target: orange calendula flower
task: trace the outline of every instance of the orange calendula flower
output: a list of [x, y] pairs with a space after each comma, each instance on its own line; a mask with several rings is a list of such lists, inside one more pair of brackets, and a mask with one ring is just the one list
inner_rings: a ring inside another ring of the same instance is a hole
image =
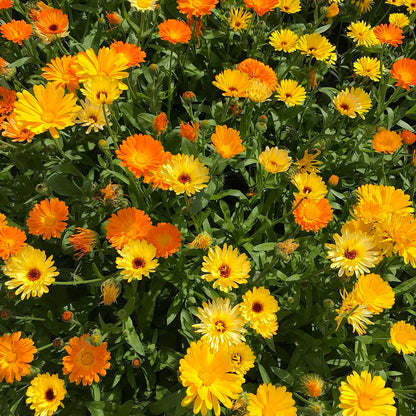
[[4, 38], [20, 45], [22, 45], [22, 41], [29, 38], [32, 32], [32, 26], [24, 21], [22, 20], [13, 20], [9, 23], [5, 23], [0, 26], [0, 32]]
[[106, 15], [106, 17], [111, 27], [111, 25], [119, 26], [123, 21], [123, 18], [116, 12], [109, 13], [108, 11], [105, 11]]
[[68, 28], [69, 24], [68, 17], [62, 10], [53, 8], [48, 8], [37, 13], [35, 22], [34, 22], [36, 30], [34, 31], [38, 34], [45, 44], [47, 44], [59, 37], [59, 38], [64, 37], [68, 35]]
[[408, 130], [402, 130], [399, 134], [401, 138], [403, 143], [407, 145], [411, 145], [416, 142], [416, 134]]
[[364, 89], [351, 87], [344, 90], [337, 94], [333, 101], [336, 108], [341, 114], [349, 116], [351, 118], [355, 118], [358, 113], [363, 120], [365, 118], [363, 114], [369, 111], [372, 103], [369, 94], [362, 90]]
[[212, 14], [211, 13], [212, 10], [218, 2], [218, 0], [177, 0], [178, 7], [179, 13], [186, 14], [189, 19], [192, 16], [200, 16]]
[[8, 259], [10, 255], [14, 254], [20, 251], [26, 243], [26, 236], [23, 231], [16, 227], [6, 226], [2, 226], [0, 229], [0, 257], [4, 260]]
[[302, 388], [305, 394], [310, 397], [318, 397], [322, 395], [324, 387], [324, 382], [320, 376], [316, 374], [309, 374], [302, 376], [301, 380]]
[[214, 148], [222, 157], [227, 159], [239, 154], [245, 150], [245, 146], [242, 146], [242, 141], [240, 137], [240, 133], [236, 130], [225, 126], [218, 126], [217, 124], [215, 132], [211, 137], [211, 140]]
[[29, 233], [35, 235], [41, 235], [43, 239], [49, 239], [53, 237], [59, 238], [62, 232], [67, 226], [66, 220], [68, 219], [68, 207], [64, 202], [57, 199], [46, 199], [35, 205], [33, 209], [29, 212], [29, 217], [26, 222], [29, 229]]
[[277, 76], [273, 69], [269, 66], [260, 61], [254, 59], [248, 58], [243, 61], [238, 65], [237, 69], [242, 72], [246, 73], [250, 79], [257, 79], [262, 82], [267, 84], [272, 91], [276, 90], [277, 82]]
[[178, 228], [172, 224], [168, 223], [158, 223], [157, 226], [153, 226], [146, 238], [147, 241], [155, 246], [156, 250], [156, 257], [162, 257], [166, 258], [179, 250], [181, 243], [181, 234]]
[[98, 346], [94, 346], [86, 340], [89, 334], [85, 334], [80, 337], [74, 337], [69, 340], [69, 345], [65, 347], [66, 352], [69, 354], [63, 358], [63, 375], [69, 374], [69, 381], [74, 382], [78, 385], [82, 382], [83, 386], [90, 385], [94, 382], [99, 382], [100, 378], [99, 375], [104, 376], [106, 375], [106, 370], [111, 367], [109, 361], [111, 357], [110, 352], [107, 351], [107, 343], [105, 342]]
[[180, 126], [180, 130], [179, 132], [180, 136], [194, 143], [198, 136], [198, 134], [200, 123], [191, 121], [191, 123], [186, 123], [181, 122]]
[[106, 227], [106, 237], [110, 244], [117, 249], [120, 249], [130, 241], [146, 238], [152, 227], [152, 223], [150, 217], [142, 211], [133, 207], [121, 209], [111, 216]]
[[246, 8], [253, 8], [256, 13], [260, 16], [262, 16], [266, 13], [271, 11], [276, 8], [279, 4], [279, 0], [244, 0], [244, 1]]
[[152, 124], [153, 129], [157, 132], [158, 136], [165, 130], [168, 123], [167, 117], [165, 113], [163, 112], [161, 112], [153, 119]]
[[[327, 198], [323, 198], [318, 201], [308, 199], [304, 199], [296, 208], [293, 213], [296, 223], [305, 231], [314, 231], [316, 232], [325, 227], [332, 219], [332, 209]], [[294, 207], [298, 204], [300, 200], [299, 196], [294, 202]]]
[[394, 63], [390, 72], [391, 76], [397, 81], [395, 85], [409, 90], [411, 86], [416, 85], [416, 60], [408, 58], [401, 58]]
[[8, 89], [8, 88], [1, 86], [0, 87], [0, 117], [8, 114], [12, 112], [14, 108], [15, 104], [16, 96], [16, 91]]
[[138, 46], [134, 44], [120, 41], [111, 44], [109, 49], [112, 49], [118, 53], [123, 55], [127, 60], [127, 66], [130, 67], [135, 66], [140, 67], [140, 63], [145, 62], [146, 53]]
[[77, 68], [77, 58], [72, 56], [63, 56], [62, 58], [58, 57], [52, 60], [47, 66], [42, 68], [42, 76], [47, 80], [57, 87], [67, 87], [69, 92], [74, 93], [76, 89], [79, 89], [79, 85], [78, 83], [79, 79], [76, 74]]
[[84, 255], [92, 251], [96, 244], [97, 240], [97, 233], [92, 230], [79, 227], [76, 227], [77, 233], [71, 235], [68, 239], [73, 248], [76, 253], [76, 258], [79, 259]]
[[184, 22], [173, 19], [169, 19], [159, 24], [159, 35], [162, 39], [170, 42], [174, 44], [179, 43], [188, 43], [191, 37], [192, 33], [191, 29]]
[[163, 147], [160, 141], [154, 139], [149, 135], [136, 134], [129, 137], [121, 143], [120, 150], [116, 150], [117, 157], [121, 160], [121, 166], [126, 167], [138, 178], [152, 170], [153, 170], [163, 163], [164, 159], [164, 154]]
[[12, 138], [12, 142], [24, 142], [26, 141], [30, 143], [32, 139], [35, 134], [33, 132], [26, 128], [21, 124], [16, 122], [15, 114], [11, 113], [8, 117], [6, 122], [2, 125], [3, 129], [2, 136]]
[[237, 70], [228, 69], [215, 76], [215, 81], [211, 82], [218, 88], [223, 91], [223, 96], [240, 97], [247, 97], [247, 92], [250, 86], [250, 78], [247, 73]]
[[163, 190], [169, 190], [170, 186], [171, 185], [167, 184], [165, 180], [161, 174], [161, 171], [165, 163], [172, 158], [172, 154], [169, 152], [164, 152], [164, 156], [163, 163], [153, 170], [150, 170], [148, 173], [144, 174], [144, 177], [143, 182], [147, 184], [152, 184], [153, 189], [157, 187]]
[[11, 0], [0, 0], [0, 9], [7, 9], [11, 7], [12, 7], [13, 3], [13, 1]]
[[404, 39], [402, 29], [394, 25], [390, 24], [380, 24], [374, 28], [374, 33], [379, 42], [383, 44], [389, 44], [395, 47], [402, 43], [402, 39]]
[[401, 146], [402, 142], [400, 135], [395, 132], [386, 130], [382, 130], [375, 134], [372, 140], [372, 145], [376, 152], [391, 154], [393, 153]]
[[20, 331], [10, 334], [12, 335], [4, 334], [0, 338], [0, 383], [4, 380], [8, 383], [12, 383], [15, 381], [20, 381], [22, 376], [24, 376], [30, 373], [30, 367], [29, 363], [33, 362], [34, 355], [37, 351], [32, 340], [28, 338], [21, 338], [21, 332]]

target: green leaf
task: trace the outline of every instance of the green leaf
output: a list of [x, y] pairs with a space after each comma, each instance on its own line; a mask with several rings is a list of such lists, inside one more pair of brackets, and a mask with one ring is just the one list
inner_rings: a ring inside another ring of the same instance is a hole
[[395, 295], [401, 295], [407, 292], [408, 292], [416, 286], [416, 276], [402, 283], [394, 288]]
[[61, 174], [55, 173], [49, 178], [47, 182], [49, 187], [56, 193], [63, 196], [75, 196], [80, 194], [79, 190], [71, 181]]
[[176, 408], [181, 399], [181, 396], [184, 394], [180, 391], [165, 395], [163, 398], [156, 402], [151, 404], [149, 407], [150, 411], [155, 415], [159, 415], [165, 413], [170, 410]]
[[123, 333], [125, 337], [127, 342], [139, 355], [144, 356], [145, 352], [141, 341], [139, 337], [134, 328], [133, 323], [130, 317], [129, 317], [123, 325]]

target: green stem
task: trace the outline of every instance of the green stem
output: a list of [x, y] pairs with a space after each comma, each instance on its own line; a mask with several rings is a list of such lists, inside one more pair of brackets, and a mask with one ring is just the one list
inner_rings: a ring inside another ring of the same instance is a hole
[[175, 88], [171, 89], [172, 73], [173, 50], [173, 44], [171, 44], [170, 47], [169, 69], [168, 84], [168, 104], [167, 115], [167, 119], [170, 120], [171, 108], [172, 101], [174, 89]]
[[39, 348], [37, 348], [37, 351], [38, 353], [42, 351], [43, 350], [47, 349], [53, 346], [53, 342], [48, 344], [47, 344]]
[[52, 284], [54, 285], [67, 286], [74, 286], [84, 284], [90, 284], [104, 281], [100, 278], [96, 278], [98, 279], [85, 280], [79, 281], [71, 281], [67, 282], [61, 281], [56, 281]]
[[187, 211], [192, 220], [193, 223], [198, 234], [201, 232], [200, 228], [194, 215], [191, 211], [191, 203], [188, 196], [184, 192], [184, 196], [187, 208]]
[[43, 322], [47, 320], [46, 319], [33, 317], [25, 316], [26, 317], [20, 316], [12, 316], [12, 318], [21, 320], [30, 321], [39, 321]]
[[103, 111], [107, 127], [114, 144], [117, 149], [119, 149], [119, 147], [117, 139], [111, 127], [108, 117], [106, 109], [108, 109], [111, 113], [111, 111], [108, 104], [103, 104]]

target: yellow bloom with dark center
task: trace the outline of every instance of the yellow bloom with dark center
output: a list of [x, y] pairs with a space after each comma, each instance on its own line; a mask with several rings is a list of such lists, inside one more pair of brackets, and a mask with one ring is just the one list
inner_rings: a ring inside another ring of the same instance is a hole
[[15, 293], [17, 295], [21, 294], [21, 299], [29, 298], [31, 296], [36, 297], [40, 297], [45, 293], [49, 292], [48, 286], [55, 282], [55, 278], [59, 273], [54, 265], [53, 256], [47, 258], [45, 252], [27, 245], [21, 249], [18, 253], [9, 257], [2, 269], [4, 274], [10, 278], [5, 284], [9, 290], [17, 289]]
[[365, 76], [369, 77], [372, 81], [379, 81], [381, 72], [380, 69], [380, 61], [376, 58], [365, 57], [361, 57], [354, 62], [353, 66], [355, 74], [365, 77]]
[[197, 192], [206, 187], [209, 180], [209, 172], [208, 168], [192, 155], [176, 154], [162, 166], [160, 170], [160, 175], [168, 186], [170, 190], [172, 190], [177, 194], [185, 193], [189, 196]]
[[239, 254], [237, 249], [224, 243], [223, 248], [215, 245], [215, 249], [210, 248], [207, 256], [203, 257], [202, 270], [205, 274], [200, 277], [209, 282], [214, 281], [213, 286], [214, 290], [218, 287], [221, 291], [227, 292], [233, 288], [237, 288], [239, 284], [246, 283], [251, 269], [250, 262], [249, 262], [245, 253]]
[[60, 406], [64, 407], [62, 402], [67, 392], [64, 386], [64, 380], [59, 378], [58, 374], [51, 375], [47, 373], [45, 374], [39, 374], [31, 381], [30, 385], [27, 389], [26, 394], [27, 398], [25, 403], [30, 404], [30, 409], [35, 411], [34, 416], [51, 416], [58, 408]]
[[394, 406], [394, 391], [390, 388], [385, 388], [385, 382], [382, 377], [376, 375], [373, 377], [367, 371], [363, 371], [359, 374], [354, 371], [352, 375], [347, 376], [347, 382], [342, 382], [339, 388], [340, 394], [339, 400], [340, 402], [339, 407], [343, 409], [342, 416], [395, 416], [397, 410]]
[[246, 147], [242, 146], [242, 142], [239, 131], [232, 128], [228, 128], [225, 124], [224, 126], [217, 125], [214, 134], [212, 134], [211, 139], [214, 148], [218, 154], [227, 159], [237, 155], [244, 151]]
[[231, 28], [235, 31], [246, 30], [248, 26], [248, 22], [249, 22], [253, 15], [250, 12], [246, 11], [242, 8], [232, 8], [230, 12], [230, 16], [228, 19], [229, 24]]
[[414, 13], [412, 12], [416, 11], [416, 1], [414, 0], [402, 0], [402, 5], [406, 6], [407, 8], [408, 13]]
[[14, 113], [16, 118], [16, 122], [21, 124], [37, 135], [49, 129], [50, 134], [55, 138], [59, 137], [58, 131], [74, 124], [77, 114], [81, 107], [76, 104], [77, 97], [71, 93], [65, 94], [64, 88], [56, 88], [52, 83], [48, 83], [45, 87], [41, 85], [33, 86], [34, 96], [27, 91], [17, 93], [17, 100], [15, 103]]
[[280, 30], [277, 30], [272, 33], [269, 38], [269, 42], [271, 46], [273, 46], [276, 51], [293, 52], [297, 49], [297, 43], [299, 38], [298, 38], [297, 34], [292, 31], [288, 29], [284, 29]]
[[301, 10], [301, 7], [300, 0], [280, 0], [277, 6], [281, 11], [285, 13], [292, 14], [296, 13]]
[[217, 351], [211, 350], [208, 344], [201, 340], [196, 343], [192, 342], [184, 358], [180, 360], [179, 373], [179, 380], [186, 389], [186, 395], [180, 404], [184, 407], [194, 402], [193, 407], [193, 413], [197, 415], [200, 411], [203, 416], [207, 414], [208, 410], [212, 409], [216, 416], [221, 415], [221, 404], [230, 409], [242, 390], [242, 386], [244, 379], [241, 375], [232, 373], [233, 368], [229, 356], [227, 349], [223, 348]]
[[252, 350], [247, 344], [243, 343], [238, 344], [230, 347], [228, 351], [233, 368], [233, 372], [238, 374], [245, 375], [250, 369], [254, 367], [254, 362], [256, 358]]
[[370, 25], [363, 21], [357, 21], [359, 22], [354, 22], [349, 25], [347, 29], [347, 36], [352, 39], [359, 46], [364, 45], [362, 46], [370, 47], [376, 45], [380, 43], [375, 35], [374, 30]]
[[127, 243], [121, 250], [117, 250], [120, 256], [116, 258], [116, 262], [117, 268], [122, 269], [120, 273], [129, 283], [134, 279], [141, 280], [145, 276], [149, 276], [150, 273], [154, 272], [159, 263], [156, 258], [156, 250], [155, 246], [143, 240], [134, 240]]
[[294, 80], [289, 79], [285, 79], [280, 81], [277, 87], [276, 92], [277, 92], [276, 97], [281, 101], [285, 102], [289, 107], [302, 104], [306, 97], [306, 93], [305, 89]]
[[393, 13], [389, 15], [389, 23], [397, 27], [402, 28], [409, 25], [410, 22], [408, 17], [405, 14], [401, 13]]
[[294, 194], [295, 198], [303, 198], [318, 201], [325, 197], [327, 193], [327, 187], [325, 183], [320, 176], [314, 173], [307, 174], [309, 173], [303, 172], [305, 173], [298, 173], [292, 177], [291, 181], [295, 186], [297, 188], [298, 192]]
[[244, 72], [237, 70], [226, 69], [226, 70], [219, 74], [215, 76], [215, 81], [211, 82], [218, 88], [223, 91], [223, 96], [238, 97], [247, 97], [247, 91], [250, 86], [250, 79], [248, 74]]
[[91, 103], [99, 105], [107, 104], [111, 104], [120, 96], [122, 92], [120, 88], [119, 89], [120, 84], [117, 80], [109, 77], [104, 76], [97, 76], [89, 79], [84, 82], [84, 88], [81, 88], [81, 91], [84, 95]]
[[316, 152], [314, 153], [309, 153], [309, 149], [308, 149], [304, 151], [304, 156], [300, 159], [295, 162], [296, 170], [297, 168], [296, 173], [315, 173], [319, 172], [319, 168], [318, 165], [322, 164], [322, 162], [315, 159], [320, 155], [321, 152], [317, 149], [312, 149]]
[[362, 115], [370, 110], [372, 104], [370, 96], [363, 89], [351, 87], [352, 88], [347, 88], [339, 93], [337, 95], [334, 99], [334, 104], [336, 108], [341, 114], [349, 116], [351, 118], [355, 118], [358, 113], [362, 119], [366, 118]]
[[389, 342], [393, 344], [397, 351], [398, 352], [404, 354], [414, 354], [416, 351], [416, 328], [412, 325], [403, 321], [398, 321], [391, 326], [390, 333], [390, 338]]
[[297, 44], [297, 48], [301, 53], [301, 54], [310, 56], [322, 61], [326, 61], [331, 58], [335, 50], [335, 46], [330, 43], [325, 37], [318, 33], [311, 34], [307, 34], [300, 37]]
[[[109, 108], [104, 109], [102, 105], [98, 104], [95, 104], [88, 100], [81, 101], [82, 109], [78, 113], [75, 122], [77, 123], [89, 128], [87, 128], [86, 134], [90, 133], [92, 128], [96, 134], [99, 130], [103, 130], [103, 128], [106, 124], [104, 112], [105, 110], [108, 118], [110, 114]], [[110, 126], [112, 124], [110, 121]]]
[[266, 149], [259, 155], [258, 159], [259, 163], [263, 166], [266, 171], [274, 174], [287, 171], [291, 165], [293, 159], [289, 156], [287, 151], [283, 149], [278, 149], [278, 147], [272, 147], [266, 146]]

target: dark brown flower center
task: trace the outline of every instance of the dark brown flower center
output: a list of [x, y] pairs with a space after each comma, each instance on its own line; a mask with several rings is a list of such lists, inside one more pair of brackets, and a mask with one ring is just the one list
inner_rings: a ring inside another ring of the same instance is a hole
[[41, 272], [37, 269], [34, 268], [28, 271], [30, 272], [27, 273], [27, 277], [30, 281], [34, 281], [38, 280], [41, 276]]
[[49, 30], [52, 31], [57, 31], [58, 27], [56, 24], [53, 24], [49, 26]]
[[89, 118], [90, 119], [94, 121], [96, 123], [98, 119], [97, 118], [95, 115], [90, 115]]
[[48, 401], [52, 401], [55, 397], [55, 396], [54, 392], [52, 388], [49, 388], [45, 393], [45, 399]]
[[226, 330], [226, 326], [224, 322], [222, 321], [218, 321], [214, 323], [216, 330], [221, 333], [224, 333]]
[[190, 183], [191, 181], [191, 177], [187, 174], [182, 174], [178, 177], [178, 181], [182, 183], [183, 184]]
[[344, 252], [344, 257], [350, 260], [352, 260], [356, 258], [357, 254], [356, 250], [351, 250], [351, 251], [347, 249]]
[[134, 269], [143, 268], [145, 266], [145, 262], [143, 258], [138, 257], [134, 259], [133, 258], [132, 265]]
[[226, 265], [224, 264], [219, 267], [220, 276], [224, 278], [225, 278], [229, 277], [231, 272], [229, 267]]
[[[96, 94], [96, 98], [99, 100], [103, 99], [108, 97], [108, 96], [107, 92], [101, 91], [100, 91]], [[102, 98], [101, 96], [103, 95], [104, 97]]]
[[239, 90], [235, 87], [229, 87], [229, 91], [237, 91]]
[[345, 103], [341, 104], [340, 106], [343, 110], [348, 111], [349, 109], [349, 105]]
[[263, 305], [257, 302], [256, 302], [254, 303], [253, 303], [252, 307], [252, 311], [256, 313], [260, 313], [263, 309]]
[[232, 354], [232, 355], [231, 359], [234, 363], [239, 364], [241, 363], [242, 359], [241, 355], [237, 353], [236, 353]]
[[303, 189], [303, 193], [308, 194], [312, 192], [312, 189], [309, 187], [304, 187]]

